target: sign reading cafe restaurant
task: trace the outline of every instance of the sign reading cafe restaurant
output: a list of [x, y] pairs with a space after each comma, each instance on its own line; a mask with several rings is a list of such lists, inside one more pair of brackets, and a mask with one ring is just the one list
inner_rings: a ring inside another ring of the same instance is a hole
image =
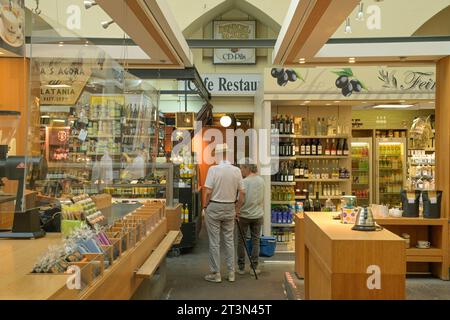
[[[260, 84], [262, 76], [259, 74], [204, 74], [202, 77], [204, 85], [211, 94], [216, 96], [225, 95], [239, 95], [243, 96], [247, 95], [254, 96]], [[188, 85], [188, 90], [195, 91], [195, 85], [191, 81]], [[180, 90], [184, 90], [184, 84], [180, 82]]]

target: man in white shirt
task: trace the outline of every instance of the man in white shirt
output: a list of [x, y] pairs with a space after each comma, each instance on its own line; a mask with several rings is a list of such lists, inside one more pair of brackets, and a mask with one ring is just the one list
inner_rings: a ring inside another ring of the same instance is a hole
[[[209, 168], [205, 184], [206, 195], [205, 210], [206, 212], [205, 219], [209, 240], [209, 263], [211, 273], [205, 276], [205, 280], [212, 282], [221, 282], [220, 263], [220, 235], [223, 234], [228, 274], [227, 279], [231, 282], [235, 282], [235, 263], [234, 232], [235, 218], [239, 216], [239, 211], [244, 199], [243, 179], [239, 168], [233, 166], [229, 160], [228, 148], [226, 144], [218, 144], [215, 149], [216, 165]], [[236, 202], [236, 200], [239, 192], [239, 198]]]

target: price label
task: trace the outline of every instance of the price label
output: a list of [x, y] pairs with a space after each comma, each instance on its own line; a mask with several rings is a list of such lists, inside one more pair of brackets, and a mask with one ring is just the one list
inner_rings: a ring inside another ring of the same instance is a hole
[[82, 141], [85, 141], [87, 137], [87, 131], [83, 129], [81, 129], [79, 134], [78, 139]]

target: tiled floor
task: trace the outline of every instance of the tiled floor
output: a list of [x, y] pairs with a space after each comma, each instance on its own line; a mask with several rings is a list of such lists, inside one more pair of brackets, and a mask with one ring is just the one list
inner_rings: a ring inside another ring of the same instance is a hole
[[[203, 278], [208, 271], [208, 250], [207, 237], [203, 229], [200, 235], [199, 243], [191, 252], [167, 259], [167, 285], [163, 299], [192, 300], [217, 300], [280, 300], [287, 299], [283, 285], [285, 273], [294, 271], [293, 254], [277, 254], [271, 258], [261, 258], [264, 262], [262, 267], [263, 271], [258, 280], [247, 274], [243, 276], [236, 274], [236, 282], [230, 283], [224, 279], [222, 283], [207, 283]], [[436, 300], [441, 299], [450, 300], [450, 281], [442, 281], [438, 279], [427, 278], [407, 279], [407, 299], [415, 300], [419, 299]], [[303, 280], [295, 280], [299, 290], [302, 293], [303, 285]], [[225, 270], [224, 259], [222, 259], [223, 270]]]

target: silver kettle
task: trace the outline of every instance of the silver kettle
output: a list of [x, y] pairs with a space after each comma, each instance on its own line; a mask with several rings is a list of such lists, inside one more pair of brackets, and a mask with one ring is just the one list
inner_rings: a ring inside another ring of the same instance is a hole
[[361, 231], [372, 231], [381, 230], [382, 228], [376, 224], [373, 215], [371, 208], [366, 207], [362, 208], [358, 208], [358, 213], [356, 217], [355, 224], [352, 228], [352, 230]]

